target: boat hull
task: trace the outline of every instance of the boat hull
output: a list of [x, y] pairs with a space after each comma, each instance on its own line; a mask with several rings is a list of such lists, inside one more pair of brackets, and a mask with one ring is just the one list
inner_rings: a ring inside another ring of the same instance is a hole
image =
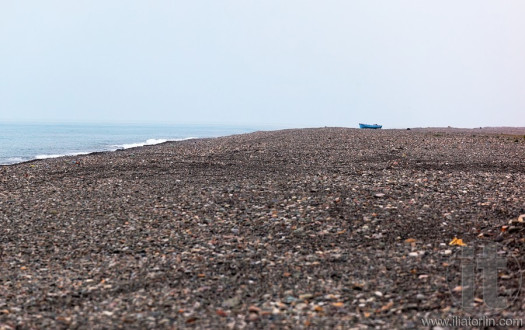
[[374, 124], [370, 125], [372, 124], [364, 124], [360, 123], [359, 126], [362, 129], [381, 129], [382, 127], [382, 125]]

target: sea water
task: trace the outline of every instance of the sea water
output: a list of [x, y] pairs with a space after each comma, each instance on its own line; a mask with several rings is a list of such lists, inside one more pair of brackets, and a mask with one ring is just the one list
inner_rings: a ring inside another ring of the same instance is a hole
[[8, 165], [36, 159], [52, 158], [69, 155], [77, 155], [100, 151], [110, 151], [185, 139], [207, 137], [213, 137], [252, 132], [259, 129], [252, 127], [200, 125], [157, 125], [117, 124], [33, 124], [11, 123], [0, 123], [0, 165]]

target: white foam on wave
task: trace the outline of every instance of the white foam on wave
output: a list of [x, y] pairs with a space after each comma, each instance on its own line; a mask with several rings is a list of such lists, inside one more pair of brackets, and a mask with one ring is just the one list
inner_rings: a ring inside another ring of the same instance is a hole
[[25, 159], [20, 157], [10, 157], [12, 158], [2, 159], [0, 161], [0, 165], [10, 165], [26, 161], [29, 159]]
[[185, 140], [194, 139], [194, 137], [187, 137], [189, 138], [175, 139], [149, 139], [145, 141], [136, 143], [117, 145], [113, 146], [118, 149], [126, 149], [145, 146], [154, 145], [164, 143], [170, 141], [181, 141]]
[[43, 154], [41, 155], [37, 155], [36, 154], [35, 159], [43, 159], [56, 158], [61, 157], [66, 155], [57, 154], [51, 155]]
[[73, 152], [75, 153], [59, 154], [45, 154], [37, 155], [36, 154], [35, 159], [46, 159], [62, 157], [68, 156], [72, 156], [85, 155], [90, 153], [92, 152]]
[[149, 145], [153, 145], [163, 143], [169, 141], [166, 139], [149, 139], [143, 142], [134, 143], [119, 145], [118, 147], [125, 149], [133, 148], [138, 147]]
[[23, 158], [19, 157], [14, 157], [6, 159], [7, 162], [23, 162], [24, 160]]

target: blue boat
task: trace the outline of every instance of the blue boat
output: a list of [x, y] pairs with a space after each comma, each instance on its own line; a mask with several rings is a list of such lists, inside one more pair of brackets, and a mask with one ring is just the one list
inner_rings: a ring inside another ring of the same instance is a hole
[[382, 127], [382, 125], [374, 124], [367, 124], [359, 123], [359, 127], [362, 129], [381, 129]]

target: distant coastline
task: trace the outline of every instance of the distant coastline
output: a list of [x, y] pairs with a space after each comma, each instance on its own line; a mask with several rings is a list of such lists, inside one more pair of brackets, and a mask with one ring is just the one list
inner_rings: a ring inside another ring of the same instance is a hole
[[415, 130], [426, 131], [454, 132], [479, 133], [484, 133], [507, 134], [525, 134], [525, 127], [508, 127], [504, 126], [502, 127], [490, 127], [468, 128], [444, 127], [416, 127], [411, 129]]

